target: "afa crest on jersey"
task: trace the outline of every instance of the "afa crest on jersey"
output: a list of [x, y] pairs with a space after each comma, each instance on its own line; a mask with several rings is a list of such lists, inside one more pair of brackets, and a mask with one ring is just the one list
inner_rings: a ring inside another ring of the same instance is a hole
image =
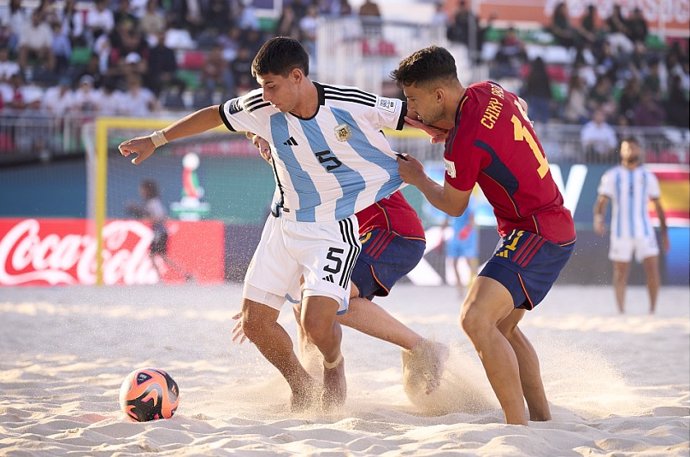
[[346, 124], [341, 124], [335, 127], [335, 134], [338, 141], [344, 142], [349, 140], [352, 134], [350, 126]]

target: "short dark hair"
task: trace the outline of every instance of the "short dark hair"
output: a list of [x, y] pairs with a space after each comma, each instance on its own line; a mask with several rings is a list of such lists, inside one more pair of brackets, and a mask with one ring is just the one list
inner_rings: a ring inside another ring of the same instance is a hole
[[159, 191], [157, 183], [153, 180], [149, 179], [146, 179], [141, 182], [141, 186], [147, 199], [159, 197]]
[[390, 77], [400, 85], [406, 86], [433, 81], [438, 79], [451, 78], [457, 79], [457, 70], [454, 58], [446, 48], [435, 46], [431, 46], [417, 51], [400, 62], [398, 68], [391, 73]]
[[266, 41], [259, 50], [253, 60], [251, 70], [252, 76], [263, 75], [270, 73], [285, 76], [291, 71], [296, 68], [301, 69], [305, 76], [309, 74], [309, 58], [307, 53], [299, 41], [291, 38], [279, 36]]

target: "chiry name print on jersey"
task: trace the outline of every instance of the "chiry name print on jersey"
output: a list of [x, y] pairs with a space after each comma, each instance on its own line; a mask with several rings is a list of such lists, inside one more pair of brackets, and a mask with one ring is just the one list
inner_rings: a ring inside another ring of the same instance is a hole
[[366, 92], [356, 88], [340, 87], [336, 87], [323, 84], [322, 86], [324, 90], [324, 98], [327, 100], [336, 100], [362, 104], [368, 106], [375, 107], [377, 98], [376, 95]]
[[493, 129], [496, 121], [500, 115], [503, 106], [504, 92], [501, 87], [493, 84], [490, 84], [492, 95], [480, 121], [483, 126], [489, 129]]

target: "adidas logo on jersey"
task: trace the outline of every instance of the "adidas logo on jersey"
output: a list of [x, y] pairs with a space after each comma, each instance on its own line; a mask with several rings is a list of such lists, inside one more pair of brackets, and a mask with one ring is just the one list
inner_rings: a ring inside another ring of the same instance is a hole
[[322, 279], [329, 282], [334, 283], [334, 279], [333, 275], [328, 275], [323, 278]]
[[284, 145], [289, 146], [297, 146], [298, 144], [294, 138], [294, 137], [291, 136], [287, 141], [283, 142]]

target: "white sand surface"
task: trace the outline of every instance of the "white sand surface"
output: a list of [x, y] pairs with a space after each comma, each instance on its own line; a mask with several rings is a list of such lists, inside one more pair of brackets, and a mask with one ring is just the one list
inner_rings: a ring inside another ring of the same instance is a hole
[[[191, 285], [114, 288], [0, 288], [0, 455], [128, 456], [133, 455], [203, 456], [223, 455], [418, 456], [689, 456], [690, 435], [690, 293], [687, 288], [663, 288], [657, 315], [648, 316], [644, 288], [629, 288], [629, 314], [617, 315], [610, 287], [558, 286], [536, 310], [528, 313], [521, 326], [540, 355], [544, 381], [554, 417], [550, 422], [507, 427], [472, 346], [456, 325], [460, 303], [453, 288], [425, 288], [402, 284], [380, 303], [421, 334], [451, 345], [449, 367], [433, 408], [421, 408], [410, 403], [401, 386], [401, 354], [398, 348], [346, 329], [343, 344], [350, 393], [344, 410], [328, 415], [316, 413], [293, 414], [287, 411], [288, 386], [252, 345], [231, 343], [232, 316], [240, 307], [241, 286], [200, 287]], [[180, 406], [173, 419], [144, 423], [129, 422], [119, 410], [117, 393], [124, 376], [137, 367], [158, 367], [173, 375], [181, 390]], [[293, 335], [295, 328], [291, 314], [283, 311], [280, 320]]]

